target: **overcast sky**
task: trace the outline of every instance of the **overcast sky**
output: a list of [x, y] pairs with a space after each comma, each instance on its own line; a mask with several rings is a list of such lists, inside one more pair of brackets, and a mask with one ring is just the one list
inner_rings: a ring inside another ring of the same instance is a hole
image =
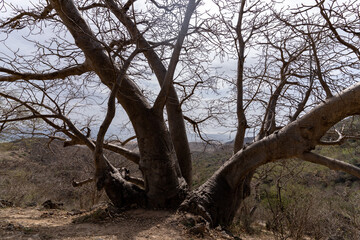
[[[23, 53], [27, 54], [31, 54], [33, 50], [32, 48], [32, 44], [26, 41], [24, 41], [23, 36], [28, 37], [28, 31], [29, 30], [25, 29], [20, 31], [14, 31], [10, 36], [6, 36], [0, 32], [0, 39], [8, 38], [6, 42], [7, 46], [14, 50], [19, 49]], [[218, 139], [217, 133], [221, 135], [221, 140], [226, 141], [230, 140], [234, 136], [227, 134], [222, 134], [229, 129], [220, 128], [222, 127], [215, 128], [213, 127], [206, 130], [205, 131]], [[236, 61], [229, 61], [225, 63], [218, 63], [222, 67], [222, 71], [230, 72], [236, 69]], [[25, 8], [28, 6], [31, 6], [31, 2], [36, 3], [39, 1], [17, 0], [13, 0], [9, 1], [4, 1], [16, 5], [20, 5]], [[283, 5], [287, 6], [296, 7], [297, 4], [309, 2], [309, 1], [302, 1], [285, 0]], [[100, 112], [100, 107], [95, 105], [90, 108], [85, 108], [83, 112], [85, 113], [88, 112], [90, 113], [96, 111]], [[205, 0], [206, 3], [205, 8], [209, 8], [216, 11], [212, 4], [210, 4], [211, 0]], [[158, 85], [156, 81], [150, 82], [145, 83], [151, 87], [158, 88]], [[45, 31], [43, 35], [45, 39], [50, 37], [51, 33]], [[118, 128], [121, 124], [119, 121], [112, 126], [113, 129]], [[0, 51], [10, 54], [10, 52], [6, 50], [5, 46], [2, 46]], [[2, 9], [1, 16], [5, 16], [9, 14], [9, 12], [4, 12], [4, 9]], [[126, 115], [123, 111], [119, 110], [118, 115]], [[227, 89], [223, 89], [223, 93], [229, 90]], [[29, 38], [36, 38], [39, 36], [33, 36]]]

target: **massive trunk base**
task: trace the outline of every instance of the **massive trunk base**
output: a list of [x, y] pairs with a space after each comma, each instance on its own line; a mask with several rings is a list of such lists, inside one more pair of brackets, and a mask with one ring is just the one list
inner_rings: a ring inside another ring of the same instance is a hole
[[248, 174], [243, 176], [240, 183], [237, 188], [233, 189], [228, 185], [225, 179], [219, 176], [208, 181], [205, 187], [201, 187], [197, 190], [190, 193], [178, 210], [192, 213], [201, 216], [210, 223], [211, 228], [220, 225], [226, 227], [232, 223], [237, 211], [244, 199], [250, 195], [250, 185], [252, 174]]
[[117, 169], [112, 169], [105, 172], [102, 176], [97, 178], [97, 182], [96, 182], [98, 190], [104, 188], [107, 195], [115, 207], [120, 208], [138, 207], [143, 208], [158, 208], [173, 209], [177, 209], [186, 197], [188, 193], [187, 188], [182, 189], [178, 189], [177, 194], [171, 197], [167, 197], [159, 195], [157, 198], [149, 197], [146, 192], [142, 187], [135, 184], [126, 180], [120, 173]]

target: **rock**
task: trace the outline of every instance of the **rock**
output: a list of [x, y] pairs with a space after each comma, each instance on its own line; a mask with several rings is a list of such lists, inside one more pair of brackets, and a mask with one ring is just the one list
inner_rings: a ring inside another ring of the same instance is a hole
[[2, 199], [0, 199], [0, 208], [11, 207], [12, 207], [15, 205], [10, 201]]
[[6, 227], [5, 229], [8, 231], [14, 231], [15, 229], [15, 225], [11, 223], [9, 223]]
[[51, 201], [53, 200], [46, 200], [43, 204], [42, 202], [42, 206], [46, 209], [60, 209], [63, 205], [63, 203], [56, 203]]
[[75, 215], [79, 215], [85, 212], [80, 210], [74, 209], [72, 210], [68, 212], [67, 211], [67, 215], [74, 216]]
[[206, 224], [204, 223], [201, 223], [197, 224], [193, 227], [189, 229], [189, 233], [193, 234], [194, 235], [199, 235], [203, 237], [206, 230]]
[[36, 207], [37, 205], [38, 204], [34, 201], [32, 202], [26, 203], [26, 207]]

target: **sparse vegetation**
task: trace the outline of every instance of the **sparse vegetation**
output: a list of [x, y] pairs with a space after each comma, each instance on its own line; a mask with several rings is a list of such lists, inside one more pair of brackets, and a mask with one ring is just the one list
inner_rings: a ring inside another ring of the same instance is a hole
[[[252, 195], [244, 203], [240, 211], [245, 207], [256, 208], [255, 214], [248, 216], [242, 212], [236, 224], [232, 226], [233, 230], [239, 232], [248, 232], [257, 233], [258, 223], [263, 223], [276, 239], [303, 239], [307, 237], [311, 239], [345, 239], [354, 240], [360, 238], [360, 227], [359, 223], [360, 205], [359, 190], [360, 180], [346, 173], [331, 171], [321, 166], [296, 160], [291, 160], [270, 164], [260, 168], [254, 178]], [[316, 149], [323, 155], [334, 157], [351, 162], [354, 156], [358, 155], [359, 141], [353, 141], [341, 146], [323, 146]], [[245, 217], [250, 218], [251, 230], [246, 225]]]
[[[234, 234], [240, 236], [248, 233], [258, 237], [265, 230], [276, 239], [303, 239], [307, 237], [311, 239], [358, 239], [360, 235], [360, 193], [359, 189], [360, 181], [348, 174], [328, 170], [324, 167], [296, 160], [290, 160], [266, 165], [258, 170], [254, 177], [252, 195], [244, 203], [240, 209], [237, 219], [230, 229]], [[82, 171], [89, 165], [86, 152], [83, 148], [71, 149], [67, 148], [63, 149], [59, 142], [52, 142], [50, 147], [61, 151], [61, 158], [47, 149], [47, 139], [23, 140], [33, 144], [26, 144], [21, 142], [0, 144], [0, 160], [3, 167], [0, 171], [0, 198], [12, 201], [18, 206], [25, 207], [33, 202], [40, 204], [47, 199], [51, 199], [65, 203], [65, 209], [80, 208], [89, 208], [95, 203], [94, 198], [95, 189], [91, 186], [84, 186], [80, 188], [72, 188], [68, 178], [87, 178], [92, 170]], [[213, 173], [229, 156], [232, 148], [226, 145], [218, 148], [208, 148], [205, 152], [198, 146], [193, 153], [194, 165], [194, 186], [199, 185]], [[352, 157], [359, 155], [359, 142], [354, 141], [341, 146], [322, 146], [315, 150], [331, 157], [335, 154], [337, 158], [351, 161]], [[73, 221], [102, 221], [110, 216], [102, 207]], [[71, 161], [77, 161], [78, 168], [68, 168]], [[52, 166], [56, 171], [44, 171], [43, 166]], [[40, 149], [36, 155], [33, 148]], [[46, 162], [53, 159], [50, 165]], [[125, 163], [117, 160], [120, 165]], [[28, 153], [24, 157], [23, 152]], [[53, 172], [57, 174], [48, 174]]]
[[[85, 179], [92, 175], [94, 170], [92, 164], [91, 154], [86, 148], [78, 147], [63, 148], [62, 143], [58, 141], [54, 141], [48, 146], [48, 139], [23, 139], [25, 140], [9, 143], [0, 143], [0, 162], [2, 166], [0, 169], [0, 198], [8, 200], [12, 202], [17, 206], [25, 207], [29, 205], [36, 205], [40, 206], [43, 202], [49, 199], [63, 203], [67, 209], [78, 208], [89, 209], [101, 199], [106, 199], [102, 192], [97, 192], [94, 184], [89, 184], [76, 189], [71, 186], [71, 179]], [[109, 153], [109, 157], [116, 163], [135, 171], [135, 167], [130, 162], [125, 162], [122, 158]]]

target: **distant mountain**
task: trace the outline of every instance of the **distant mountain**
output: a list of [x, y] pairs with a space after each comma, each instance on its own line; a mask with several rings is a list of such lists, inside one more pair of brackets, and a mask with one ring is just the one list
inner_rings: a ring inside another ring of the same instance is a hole
[[[228, 144], [233, 143], [234, 139], [233, 137], [226, 133], [222, 134], [203, 134], [203, 138], [204, 138], [207, 140], [216, 142]], [[188, 135], [189, 141], [192, 142], [202, 142], [203, 140], [197, 135], [193, 133], [189, 134]], [[246, 137], [245, 139], [245, 143], [247, 143], [251, 142], [254, 138], [252, 137]]]

